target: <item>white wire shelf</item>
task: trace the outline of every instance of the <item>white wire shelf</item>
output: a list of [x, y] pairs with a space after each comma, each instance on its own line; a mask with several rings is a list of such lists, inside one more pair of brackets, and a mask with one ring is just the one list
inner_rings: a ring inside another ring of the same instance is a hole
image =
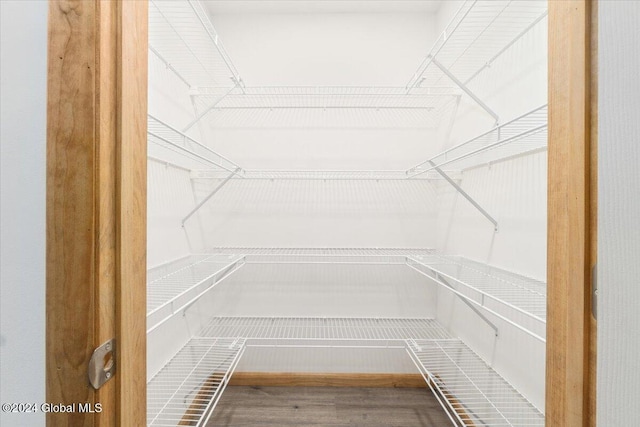
[[342, 256], [394, 256], [417, 255], [426, 255], [435, 253], [435, 250], [430, 248], [334, 248], [328, 247], [316, 248], [270, 247], [272, 248], [258, 247], [216, 247], [208, 249], [211, 254], [232, 254], [255, 255], [287, 255]]
[[[408, 176], [406, 170], [266, 170], [244, 169], [234, 162], [183, 132], [161, 120], [149, 114], [147, 131], [149, 155], [158, 161], [164, 161], [191, 170], [191, 178], [196, 180], [213, 179], [217, 180], [226, 178], [233, 174], [229, 179], [264, 180], [352, 180], [356, 181], [371, 180], [379, 181], [394, 180], [406, 180]], [[436, 171], [430, 171], [412, 179], [437, 180], [443, 179]]]
[[195, 0], [151, 0], [149, 7], [149, 41], [150, 51], [157, 56], [189, 86], [207, 85], [212, 86], [232, 87], [242, 83], [238, 72], [229, 57], [216, 31], [199, 1]]
[[227, 175], [241, 168], [236, 164], [230, 160], [172, 126], [153, 116], [149, 115], [147, 132], [149, 145], [149, 154], [153, 155], [162, 159], [166, 159], [170, 164], [175, 162], [175, 154], [178, 154], [184, 164], [182, 166], [191, 169], [206, 167], [218, 171], [224, 171]]
[[386, 109], [427, 110], [431, 111], [442, 110], [444, 106], [461, 94], [451, 87], [421, 87], [409, 94], [401, 87], [367, 86], [264, 86], [260, 87], [248, 86], [241, 88], [237, 88], [229, 92], [227, 87], [198, 87], [191, 90], [190, 95], [198, 99], [198, 103], [204, 107], [208, 105], [208, 100], [223, 98], [215, 107], [216, 110], [231, 109]]
[[459, 426], [507, 426], [532, 427], [545, 425], [544, 415], [530, 403], [510, 384], [460, 340], [408, 340], [407, 351], [437, 398], [454, 423]]
[[159, 327], [178, 313], [183, 312], [218, 284], [230, 276], [246, 264], [243, 256], [220, 255], [204, 256], [196, 256], [190, 257], [183, 261], [181, 267], [169, 273], [150, 281], [147, 286], [147, 334]]
[[199, 87], [191, 90], [190, 94], [199, 113], [205, 117], [208, 124], [217, 128], [265, 128], [366, 127], [387, 127], [434, 128], [454, 113], [455, 102], [460, 96], [460, 92], [450, 87], [428, 87], [417, 88], [410, 93], [401, 87], [313, 86], [272, 86], [270, 87], [245, 87], [232, 89], [215, 87]]
[[412, 90], [422, 85], [433, 86], [447, 83], [447, 78], [434, 63], [434, 59], [465, 85], [475, 78], [481, 72], [488, 67], [524, 34], [547, 16], [547, 0], [491, 0], [467, 0], [460, 8], [435, 43], [406, 86]]
[[396, 265], [407, 266], [473, 304], [504, 320], [519, 329], [542, 341], [546, 332], [546, 309], [547, 299], [546, 284], [538, 280], [490, 265], [474, 261], [463, 257], [440, 254], [430, 248], [268, 248], [246, 247], [220, 247], [208, 249], [207, 254], [198, 254], [182, 260], [176, 266], [173, 272], [166, 272], [148, 283], [148, 302], [149, 312], [148, 323], [153, 325], [164, 316], [168, 316], [180, 310], [184, 301], [197, 293], [205, 291], [245, 264], [313, 264], [336, 265], [348, 264], [367, 265]]
[[[232, 177], [232, 179], [261, 180], [269, 180], [324, 181], [400, 181], [408, 179], [407, 170], [267, 170], [243, 169], [241, 173]], [[224, 179], [228, 173], [219, 170], [201, 169], [194, 169], [191, 174], [192, 179], [197, 180]], [[430, 171], [414, 178], [428, 181], [444, 179], [435, 171]]]
[[216, 254], [232, 254], [236, 256], [241, 253], [247, 264], [366, 264], [399, 265], [406, 265], [406, 255], [425, 255], [434, 254], [435, 250], [427, 248], [282, 248], [222, 247], [220, 248], [210, 248], [208, 252]]
[[194, 255], [185, 260], [185, 265], [179, 266], [176, 270], [148, 282], [147, 287], [147, 312], [148, 314], [173, 301], [184, 293], [220, 276], [230, 267], [241, 259], [241, 257], [232, 255]]
[[462, 298], [484, 309], [537, 339], [545, 341], [544, 337], [546, 332], [546, 306], [547, 300], [546, 283], [486, 264], [476, 262], [462, 257], [438, 255], [422, 256], [407, 256], [407, 265], [415, 270], [447, 288]]
[[248, 340], [256, 339], [269, 340], [284, 340], [375, 341], [406, 340], [411, 338], [430, 339], [447, 339], [451, 337], [445, 328], [433, 319], [419, 318], [327, 318], [302, 317], [216, 317], [201, 331], [200, 336], [217, 337], [242, 337]]
[[437, 168], [444, 168], [461, 171], [478, 166], [494, 163], [501, 160], [545, 149], [547, 145], [547, 120], [548, 110], [547, 105], [543, 105], [492, 129], [480, 135], [453, 147], [407, 170], [407, 175], [411, 178], [416, 178], [426, 173], [431, 173]]
[[244, 340], [235, 338], [231, 339], [207, 338], [196, 337], [191, 339], [147, 384], [147, 426], [176, 426], [181, 425], [205, 427], [244, 350]]

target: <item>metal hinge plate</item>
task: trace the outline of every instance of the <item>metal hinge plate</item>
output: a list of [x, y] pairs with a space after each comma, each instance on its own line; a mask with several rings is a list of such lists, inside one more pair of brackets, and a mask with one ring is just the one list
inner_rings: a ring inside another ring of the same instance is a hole
[[114, 376], [116, 366], [115, 359], [116, 354], [115, 339], [112, 338], [95, 349], [89, 362], [88, 371], [89, 382], [94, 389], [98, 389], [110, 379]]

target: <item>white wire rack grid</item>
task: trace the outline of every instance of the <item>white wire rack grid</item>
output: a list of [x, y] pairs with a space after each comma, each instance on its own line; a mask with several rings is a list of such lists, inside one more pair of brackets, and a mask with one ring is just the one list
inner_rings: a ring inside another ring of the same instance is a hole
[[447, 339], [451, 337], [445, 328], [433, 319], [419, 318], [346, 318], [290, 317], [215, 317], [198, 335], [210, 337], [242, 337], [248, 340], [254, 339], [269, 340], [326, 340], [337, 341], [348, 340], [377, 341], [404, 340], [412, 338], [429, 339]]
[[170, 274], [182, 268], [198, 262], [213, 255], [211, 254], [190, 254], [179, 258], [149, 267], [147, 271], [147, 284], [166, 275]]
[[147, 384], [147, 426], [176, 426], [180, 425], [203, 426], [207, 423], [245, 348], [245, 343], [243, 339], [195, 338], [191, 339]]
[[147, 333], [151, 333], [179, 313], [183, 313], [204, 295], [209, 292], [217, 285], [232, 275], [245, 265], [245, 258], [241, 256], [233, 258], [227, 256], [223, 263], [221, 259], [216, 260], [214, 256], [181, 269], [174, 274], [167, 275], [155, 281], [147, 287], [148, 291]]
[[462, 257], [448, 256], [447, 259], [452, 262], [447, 266], [443, 268], [444, 272], [449, 271], [459, 279], [476, 287], [498, 296], [502, 299], [532, 314], [542, 320], [546, 320], [546, 310], [547, 288], [545, 282]]
[[[367, 180], [403, 180], [408, 178], [405, 170], [249, 170], [243, 169], [239, 165], [183, 132], [159, 119], [149, 114], [148, 119], [148, 130], [149, 154], [155, 159], [173, 164], [193, 171], [190, 178], [197, 180], [210, 179], [224, 179], [232, 174], [231, 179], [274, 180]], [[420, 179], [429, 180], [443, 179], [435, 172], [421, 174]]]
[[432, 249], [424, 248], [397, 248], [393, 249], [369, 248], [210, 248], [210, 253], [237, 254], [243, 254], [248, 264], [316, 264], [339, 265], [344, 264], [367, 265], [406, 265], [406, 254], [430, 254], [436, 252]]
[[545, 422], [544, 415], [525, 398], [510, 384], [460, 340], [409, 340], [407, 351], [440, 402], [456, 424], [462, 426], [512, 426], [527, 427], [544, 426]]
[[[185, 167], [200, 167], [205, 166], [208, 168], [220, 171], [221, 170], [229, 174], [239, 169], [239, 166], [230, 160], [172, 126], [150, 115], [148, 117], [148, 141], [154, 146], [158, 147], [160, 151], [160, 157], [169, 154], [174, 154], [167, 158], [173, 159], [176, 153], [190, 161], [191, 163]], [[242, 173], [241, 167], [240, 170], [236, 175], [241, 177]]]
[[194, 255], [181, 262], [182, 265], [176, 266], [176, 270], [154, 279], [148, 282], [147, 287], [147, 312], [149, 313], [173, 300], [184, 293], [211, 279], [221, 274], [229, 267], [240, 259], [240, 256], [226, 255]]
[[[408, 178], [406, 170], [283, 170], [251, 169], [243, 169], [241, 175], [232, 177], [232, 179], [263, 180], [279, 181], [284, 180], [307, 181], [402, 181]], [[219, 170], [212, 170], [194, 169], [191, 174], [191, 178], [195, 180], [212, 180], [224, 179], [227, 173]], [[429, 171], [412, 178], [427, 181], [442, 180], [443, 178], [435, 171]], [[451, 175], [457, 176], [455, 171], [451, 171]]]
[[542, 321], [546, 320], [546, 299], [547, 295], [546, 286], [544, 282], [487, 264], [481, 263], [459, 256], [438, 255], [427, 257], [416, 256], [415, 259], [423, 262], [438, 271], [483, 292], [523, 310]]
[[[194, 262], [183, 261], [175, 272], [166, 274], [150, 282], [148, 289], [150, 314], [160, 311], [192, 289], [200, 289], [209, 282], [216, 283], [219, 277], [227, 277], [227, 273], [242, 260], [242, 264], [286, 265], [301, 264], [341, 265], [383, 265], [406, 266], [442, 285], [464, 299], [488, 311], [539, 340], [544, 341], [546, 326], [546, 284], [541, 281], [486, 264], [470, 260], [463, 257], [438, 254], [435, 250], [427, 248], [269, 248], [244, 247], [220, 247], [208, 249], [208, 254], [198, 254], [188, 259]], [[172, 315], [175, 309], [170, 306]]]
[[151, 0], [149, 8], [149, 43], [151, 52], [155, 54], [183, 80], [188, 86], [212, 86], [231, 87], [242, 83], [239, 74], [229, 57], [216, 31], [199, 1], [193, 0]]
[[441, 87], [417, 88], [409, 94], [403, 87], [392, 87], [322, 86], [318, 87], [296, 86], [273, 86], [271, 87], [243, 87], [229, 91], [222, 87], [196, 88], [190, 92], [197, 110], [206, 117], [206, 122], [216, 128], [322, 128], [326, 127], [341, 128], [396, 128], [400, 127], [413, 128], [435, 128], [454, 113], [456, 101], [461, 95], [450, 87]]
[[434, 65], [433, 58], [465, 85], [475, 78], [480, 72], [490, 66], [492, 62], [509, 48], [518, 39], [547, 15], [547, 2], [543, 0], [497, 0], [493, 1], [467, 0], [460, 8], [435, 43], [406, 86], [411, 90], [424, 85], [431, 86], [446, 84], [449, 79]]
[[211, 247], [206, 254], [232, 254], [255, 255], [279, 255], [300, 256], [304, 255], [325, 256], [394, 256], [417, 255], [425, 255], [434, 254], [435, 250], [431, 248], [344, 248], [320, 247], [314, 248], [272, 247], [268, 248], [264, 247]]
[[547, 123], [548, 109], [546, 104], [530, 111], [469, 140], [455, 146], [407, 170], [407, 175], [411, 178], [416, 178], [426, 173], [433, 172], [436, 167], [463, 171], [467, 169], [496, 162], [508, 158], [544, 149], [547, 145]]
[[459, 257], [433, 255], [429, 256], [413, 256], [407, 257], [407, 265], [422, 274], [443, 285], [462, 298], [484, 309], [537, 339], [544, 342], [546, 331], [546, 286], [543, 282], [488, 265], [475, 262]]

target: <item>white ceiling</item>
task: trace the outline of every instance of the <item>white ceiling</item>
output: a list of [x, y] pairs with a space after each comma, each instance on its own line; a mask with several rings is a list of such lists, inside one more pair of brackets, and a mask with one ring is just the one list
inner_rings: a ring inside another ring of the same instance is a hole
[[201, 0], [203, 4], [211, 14], [252, 13], [270, 13], [277, 14], [300, 13], [376, 13], [409, 12], [435, 13], [445, 0]]

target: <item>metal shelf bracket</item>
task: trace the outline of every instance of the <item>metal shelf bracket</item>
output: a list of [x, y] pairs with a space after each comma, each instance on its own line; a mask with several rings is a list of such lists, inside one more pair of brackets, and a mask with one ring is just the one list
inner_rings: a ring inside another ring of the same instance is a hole
[[182, 223], [182, 227], [184, 227], [185, 222], [193, 215], [211, 198], [235, 175], [242, 169], [238, 167], [229, 175], [207, 196], [183, 218]]
[[477, 209], [484, 216], [494, 225], [494, 229], [497, 233], [498, 229], [498, 224], [496, 220], [484, 209], [467, 193], [452, 179], [443, 171], [438, 167], [436, 166], [434, 162], [430, 160], [429, 163], [438, 173]]

